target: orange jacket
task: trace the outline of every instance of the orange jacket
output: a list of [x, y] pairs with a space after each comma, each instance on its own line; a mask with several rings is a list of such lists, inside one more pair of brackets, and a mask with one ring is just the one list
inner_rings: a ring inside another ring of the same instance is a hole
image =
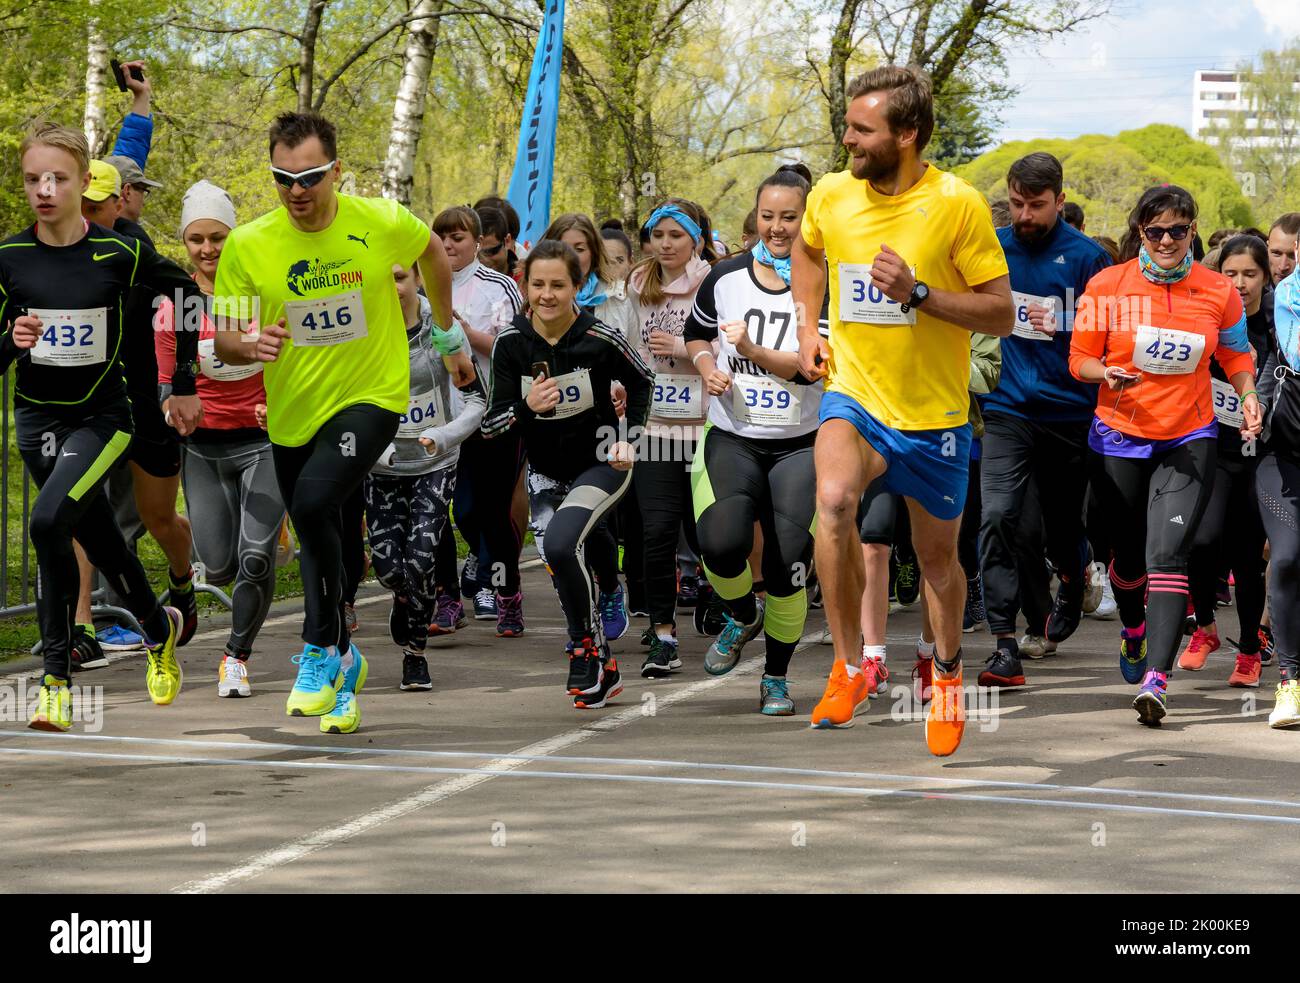
[[[1101, 384], [1096, 414], [1103, 423], [1128, 435], [1159, 441], [1179, 437], [1214, 422], [1209, 358], [1216, 358], [1229, 379], [1243, 370], [1254, 375], [1254, 355], [1233, 350], [1220, 343], [1220, 333], [1240, 323], [1245, 312], [1239, 295], [1228, 279], [1196, 263], [1185, 278], [1172, 286], [1153, 283], [1142, 274], [1137, 259], [1102, 270], [1092, 277], [1076, 306], [1069, 360], [1070, 374], [1080, 379], [1080, 367], [1089, 356], [1142, 375], [1141, 382], [1119, 392]], [[1139, 333], [1144, 343], [1138, 349]]]

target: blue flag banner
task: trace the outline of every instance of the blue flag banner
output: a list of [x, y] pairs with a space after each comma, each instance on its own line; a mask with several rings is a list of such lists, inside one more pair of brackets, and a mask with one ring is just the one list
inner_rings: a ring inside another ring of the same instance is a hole
[[521, 229], [518, 240], [525, 251], [532, 248], [549, 224], [557, 121], [560, 90], [564, 9], [564, 0], [547, 0], [543, 23], [531, 68], [514, 168], [506, 198], [520, 215]]

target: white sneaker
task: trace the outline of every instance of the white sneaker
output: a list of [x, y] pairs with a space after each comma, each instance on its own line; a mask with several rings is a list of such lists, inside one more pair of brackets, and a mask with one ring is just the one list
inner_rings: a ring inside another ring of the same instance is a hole
[[1031, 634], [1027, 632], [1018, 643], [1018, 651], [1020, 656], [1032, 659], [1040, 659], [1053, 654], [1057, 651], [1057, 643], [1048, 640], [1044, 637]]
[[233, 656], [228, 655], [222, 658], [219, 669], [218, 694], [220, 698], [235, 697], [251, 697], [251, 689], [245, 662]]
[[1107, 579], [1105, 568], [1102, 564], [1095, 562], [1090, 564], [1086, 572], [1086, 584], [1082, 602], [1082, 614], [1091, 614], [1095, 612], [1101, 602], [1103, 595], [1102, 583]]
[[819, 644], [828, 645], [833, 643], [831, 632], [831, 630], [828, 626], [823, 628], [819, 642]]
[[1102, 577], [1102, 598], [1096, 609], [1091, 616], [1099, 620], [1114, 620], [1117, 615], [1117, 603], [1114, 597], [1112, 587], [1107, 574]]

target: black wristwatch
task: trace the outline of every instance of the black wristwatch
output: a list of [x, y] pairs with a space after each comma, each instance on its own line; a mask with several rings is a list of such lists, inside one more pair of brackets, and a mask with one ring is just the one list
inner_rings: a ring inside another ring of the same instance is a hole
[[928, 299], [929, 293], [929, 289], [927, 285], [920, 281], [916, 281], [907, 302], [907, 308], [914, 309], [920, 306]]

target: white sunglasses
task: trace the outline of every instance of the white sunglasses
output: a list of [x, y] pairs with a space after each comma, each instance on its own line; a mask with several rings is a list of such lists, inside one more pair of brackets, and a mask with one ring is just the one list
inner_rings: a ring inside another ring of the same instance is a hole
[[319, 183], [338, 161], [333, 160], [328, 163], [296, 173], [291, 172], [271, 166], [271, 170], [277, 183], [287, 189], [291, 189], [295, 183], [300, 184], [304, 190], [309, 189]]

